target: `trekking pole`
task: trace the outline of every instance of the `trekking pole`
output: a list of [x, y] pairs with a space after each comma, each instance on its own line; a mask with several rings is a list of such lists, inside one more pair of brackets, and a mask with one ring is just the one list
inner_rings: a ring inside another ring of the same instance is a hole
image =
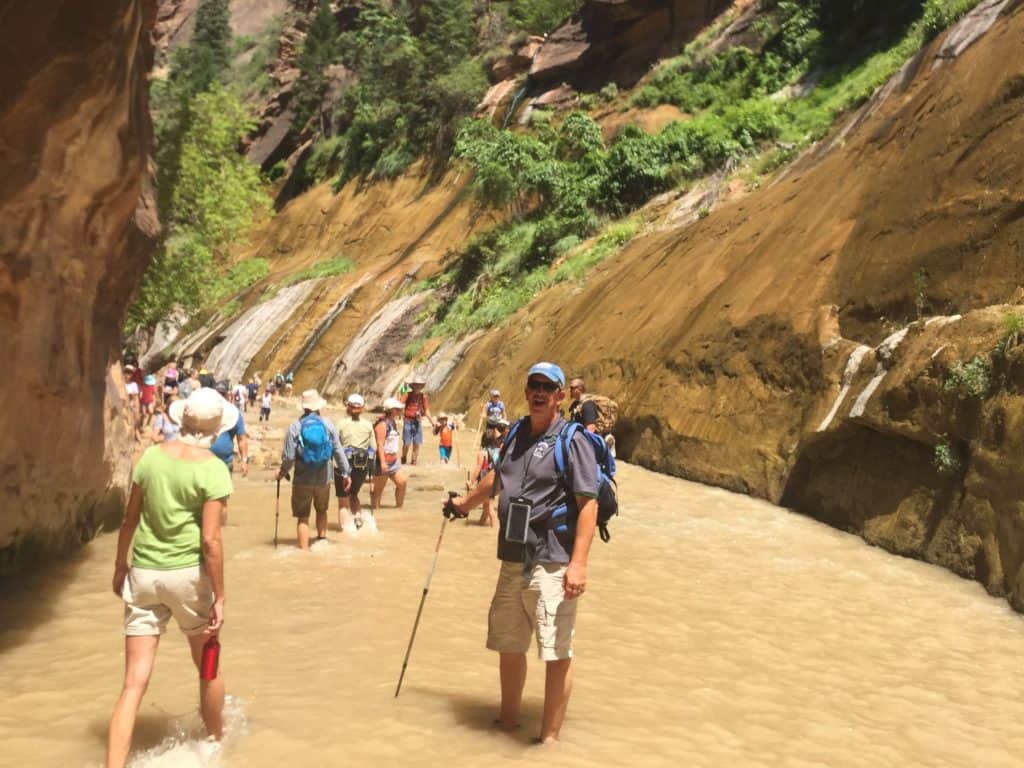
[[275, 523], [274, 544], [275, 550], [278, 546], [278, 534], [279, 520], [280, 498], [281, 478], [290, 479], [288, 473], [283, 473], [281, 477], [278, 477], [276, 487], [275, 518]]
[[421, 616], [431, 581], [437, 562], [445, 527], [450, 517], [459, 516], [453, 505], [451, 500], [457, 497], [459, 493], [450, 491], [449, 499], [444, 508], [442, 524], [436, 545], [433, 559], [426, 579], [411, 635], [401, 670], [395, 693], [396, 699], [399, 695]]

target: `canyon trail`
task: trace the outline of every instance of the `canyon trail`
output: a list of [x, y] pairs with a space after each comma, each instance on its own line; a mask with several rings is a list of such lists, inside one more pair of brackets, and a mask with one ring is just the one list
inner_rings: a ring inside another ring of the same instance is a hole
[[[577, 684], [557, 758], [560, 765], [713, 766], [1018, 766], [1024, 758], [1024, 680], [1010, 673], [1024, 653], [1022, 618], [971, 580], [864, 545], [860, 539], [751, 498], [624, 466], [619, 473], [623, 515], [615, 520], [611, 544], [595, 544], [577, 639]], [[544, 675], [531, 650], [523, 730], [510, 738], [491, 729], [498, 694], [496, 656], [484, 648], [487, 608], [497, 571], [494, 530], [459, 524], [449, 525], [400, 700], [392, 693], [436, 538], [444, 489], [458, 487], [464, 471], [439, 465], [425, 448], [426, 464], [413, 469], [406, 510], [382, 509], [378, 535], [338, 536], [332, 514], [330, 541], [305, 554], [296, 551], [290, 517], [281, 522], [281, 547], [273, 549], [274, 484], [268, 467], [255, 467], [248, 481], [237, 477], [225, 535], [228, 594], [223, 663], [229, 694], [229, 737], [221, 756], [193, 737], [199, 721], [185, 641], [174, 627], [165, 638], [135, 736], [135, 767], [148, 766], [409, 765], [463, 765], [536, 759], [530, 741], [538, 727]], [[108, 592], [116, 535], [107, 533], [85, 548], [77, 558], [42, 575], [26, 576], [0, 598], [0, 613], [22, 619], [0, 633], [0, 728], [6, 765], [100, 765], [110, 708], [118, 690], [122, 665], [121, 604]], [[279, 433], [292, 413], [282, 406], [270, 427], [253, 426], [254, 437], [265, 435], [261, 458], [280, 451]], [[463, 456], [470, 455], [475, 434], [461, 434]]]

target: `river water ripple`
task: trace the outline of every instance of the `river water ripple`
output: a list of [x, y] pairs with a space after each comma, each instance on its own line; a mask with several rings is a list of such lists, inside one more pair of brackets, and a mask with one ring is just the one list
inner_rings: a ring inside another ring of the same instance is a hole
[[[560, 746], [545, 749], [530, 744], [539, 727], [544, 675], [531, 651], [522, 733], [509, 736], [493, 731], [497, 694], [496, 657], [483, 647], [487, 608], [497, 571], [493, 531], [460, 524], [448, 526], [401, 697], [393, 691], [439, 528], [442, 487], [455, 487], [464, 473], [435, 465], [415, 468], [406, 510], [383, 509], [377, 535], [337, 536], [308, 555], [297, 553], [286, 498], [282, 498], [281, 548], [273, 550], [274, 486], [265, 470], [237, 482], [226, 533], [228, 599], [222, 666], [230, 693], [228, 738], [222, 749], [197, 739], [196, 687], [184, 640], [174, 626], [164, 638], [135, 736], [134, 766], [277, 766], [282, 765], [423, 766], [554, 760], [561, 766], [958, 766], [1015, 767], [1024, 764], [1024, 681], [1013, 673], [1024, 652], [1024, 624], [1002, 601], [938, 568], [891, 556], [854, 537], [750, 498], [623, 466], [619, 477], [624, 514], [614, 523], [612, 543], [596, 543], [578, 625], [576, 686]], [[108, 592], [116, 535], [103, 535], [72, 562], [8, 586], [0, 602], [0, 766], [101, 766], [107, 720], [119, 687], [123, 661], [120, 602]]]

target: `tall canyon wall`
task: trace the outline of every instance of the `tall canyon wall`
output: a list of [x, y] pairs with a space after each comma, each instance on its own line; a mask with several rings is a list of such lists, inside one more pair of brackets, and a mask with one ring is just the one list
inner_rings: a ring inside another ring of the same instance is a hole
[[156, 0], [56, 0], [34, 4], [13, 0], [0, 4], [0, 205], [0, 355], [4, 368], [4, 408], [0, 410], [0, 464], [3, 476], [0, 507], [0, 571], [33, 552], [59, 552], [89, 537], [120, 508], [129, 465], [131, 440], [123, 418], [118, 369], [123, 313], [147, 263], [158, 225], [148, 181], [151, 138], [147, 80], [152, 63], [150, 36], [156, 13]]

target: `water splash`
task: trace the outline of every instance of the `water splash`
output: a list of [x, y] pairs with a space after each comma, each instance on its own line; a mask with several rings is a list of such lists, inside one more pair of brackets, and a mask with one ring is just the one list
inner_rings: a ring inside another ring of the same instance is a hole
[[225, 731], [223, 743], [202, 735], [202, 727], [198, 722], [189, 726], [177, 720], [172, 723], [173, 733], [156, 746], [134, 756], [129, 762], [129, 768], [220, 768], [223, 754], [235, 742], [248, 733], [248, 723], [242, 700], [228, 695], [225, 701]]

